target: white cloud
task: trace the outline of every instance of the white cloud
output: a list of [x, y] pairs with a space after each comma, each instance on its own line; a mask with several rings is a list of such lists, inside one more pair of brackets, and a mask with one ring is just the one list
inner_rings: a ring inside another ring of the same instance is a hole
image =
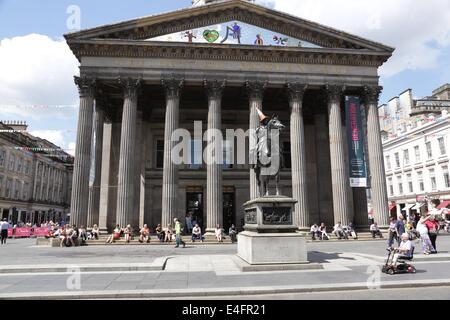
[[75, 142], [71, 142], [73, 143], [69, 143], [66, 152], [73, 156], [75, 156], [75, 152], [76, 144]]
[[70, 118], [77, 109], [73, 108], [69, 113], [67, 108], [52, 108], [28, 107], [38, 105], [76, 105], [78, 100], [76, 87], [73, 82], [73, 76], [79, 74], [78, 62], [64, 40], [54, 40], [46, 36], [37, 34], [29, 35], [0, 40], [0, 105], [2, 114], [11, 114], [38, 119], [45, 117], [57, 117]]
[[374, 0], [370, 1], [352, 0], [304, 0], [300, 1], [284, 0], [259, 0], [260, 3], [288, 13], [376, 41], [392, 46], [396, 48], [394, 55], [381, 69], [381, 75], [388, 77], [409, 69], [415, 70], [436, 68], [442, 58], [442, 50], [450, 45], [450, 0], [429, 0], [425, 1], [409, 0]]
[[63, 131], [59, 130], [38, 130], [34, 131], [31, 131], [30, 134], [37, 137], [47, 140], [59, 147], [64, 148], [65, 148], [65, 142], [64, 135]]

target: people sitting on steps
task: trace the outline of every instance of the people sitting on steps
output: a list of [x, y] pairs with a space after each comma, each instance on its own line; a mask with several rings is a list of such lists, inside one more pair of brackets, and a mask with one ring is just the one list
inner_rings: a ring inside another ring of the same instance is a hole
[[319, 227], [316, 222], [315, 224], [312, 225], [310, 229], [310, 234], [313, 241], [317, 239], [321, 239], [320, 238], [321, 233]]
[[97, 224], [94, 224], [94, 225], [88, 237], [88, 239], [93, 240], [99, 240], [100, 232], [100, 231]]
[[204, 237], [203, 237], [201, 229], [199, 225], [197, 224], [196, 223], [192, 231], [192, 242], [196, 242], [194, 241], [198, 240], [202, 242], [204, 241]]
[[320, 228], [319, 226], [320, 235], [320, 239], [323, 240], [330, 240], [330, 238], [328, 234], [327, 233], [327, 228], [325, 224], [326, 223], [321, 223]]
[[345, 236], [345, 235], [341, 222], [336, 222], [338, 223], [334, 226], [333, 233], [336, 237], [340, 240], [346, 237]]
[[223, 230], [220, 225], [221, 224], [217, 224], [215, 230], [215, 236], [218, 243], [223, 243]]
[[162, 228], [161, 224], [158, 224], [155, 230], [157, 236], [160, 242], [164, 242], [165, 234], [165, 233]]
[[238, 242], [237, 241], [237, 232], [234, 224], [233, 223], [229, 229], [229, 235], [231, 239], [232, 243]]
[[115, 229], [114, 229], [112, 234], [107, 238], [106, 243], [112, 244], [113, 243], [118, 240], [120, 240], [120, 238], [122, 231], [120, 227], [120, 225], [116, 225]]
[[144, 224], [143, 228], [140, 231], [139, 242], [142, 243], [149, 243], [150, 241], [150, 229], [149, 229], [147, 224]]
[[377, 223], [375, 221], [370, 227], [370, 231], [372, 235], [372, 238], [375, 239], [376, 237], [380, 237], [378, 238], [383, 239], [383, 236]]
[[164, 242], [169, 242], [169, 244], [172, 240], [173, 231], [171, 225], [169, 224], [163, 229], [164, 233]]

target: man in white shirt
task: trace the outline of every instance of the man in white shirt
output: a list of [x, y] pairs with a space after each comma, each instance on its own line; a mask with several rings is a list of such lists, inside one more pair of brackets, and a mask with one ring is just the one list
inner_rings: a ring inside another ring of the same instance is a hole
[[315, 224], [311, 227], [310, 231], [310, 235], [311, 233], [312, 240], [316, 240], [317, 237], [321, 238], [320, 237], [320, 232], [319, 228], [317, 224]]
[[402, 241], [396, 251], [397, 251], [394, 255], [393, 261], [393, 265], [397, 265], [396, 264], [399, 258], [409, 258], [412, 256], [414, 247], [412, 243], [409, 239], [409, 235], [407, 233], [403, 233], [401, 237]]
[[1, 244], [6, 244], [6, 241], [8, 237], [8, 229], [10, 228], [10, 224], [8, 223], [6, 217], [0, 224], [1, 240]]
[[202, 234], [201, 229], [198, 224], [196, 224], [192, 231], [192, 242], [196, 242], [194, 241], [199, 240], [202, 242], [203, 242], [203, 238]]
[[333, 232], [338, 239], [342, 239], [344, 236], [343, 228], [341, 222], [338, 222], [334, 227], [334, 228]]
[[382, 240], [383, 236], [379, 228], [379, 227], [375, 221], [370, 227], [370, 231], [372, 235], [372, 237], [375, 239], [378, 235]]

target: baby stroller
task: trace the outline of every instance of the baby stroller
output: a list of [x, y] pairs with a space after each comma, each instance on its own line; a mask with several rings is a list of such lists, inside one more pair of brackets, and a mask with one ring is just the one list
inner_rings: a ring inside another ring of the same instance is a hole
[[394, 255], [397, 251], [396, 249], [390, 248], [387, 249], [388, 253], [387, 259], [385, 264], [382, 269], [382, 272], [391, 275], [408, 273], [415, 274], [416, 272], [416, 268], [412, 265], [406, 262], [406, 261], [410, 261], [413, 259], [414, 251], [414, 246], [412, 249], [411, 256], [409, 257], [402, 257], [398, 260], [396, 265], [393, 264], [393, 259]]

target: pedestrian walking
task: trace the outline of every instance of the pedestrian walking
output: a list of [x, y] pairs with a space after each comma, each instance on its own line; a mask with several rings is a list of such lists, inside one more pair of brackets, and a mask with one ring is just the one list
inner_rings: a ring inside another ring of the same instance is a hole
[[1, 235], [1, 245], [6, 244], [6, 241], [8, 237], [8, 229], [10, 228], [10, 224], [8, 222], [6, 218], [0, 223]]
[[177, 248], [182, 244], [184, 249], [186, 247], [186, 243], [182, 240], [181, 235], [182, 237], [182, 226], [180, 222], [177, 218], [174, 219], [175, 225], [176, 245], [175, 248]]

